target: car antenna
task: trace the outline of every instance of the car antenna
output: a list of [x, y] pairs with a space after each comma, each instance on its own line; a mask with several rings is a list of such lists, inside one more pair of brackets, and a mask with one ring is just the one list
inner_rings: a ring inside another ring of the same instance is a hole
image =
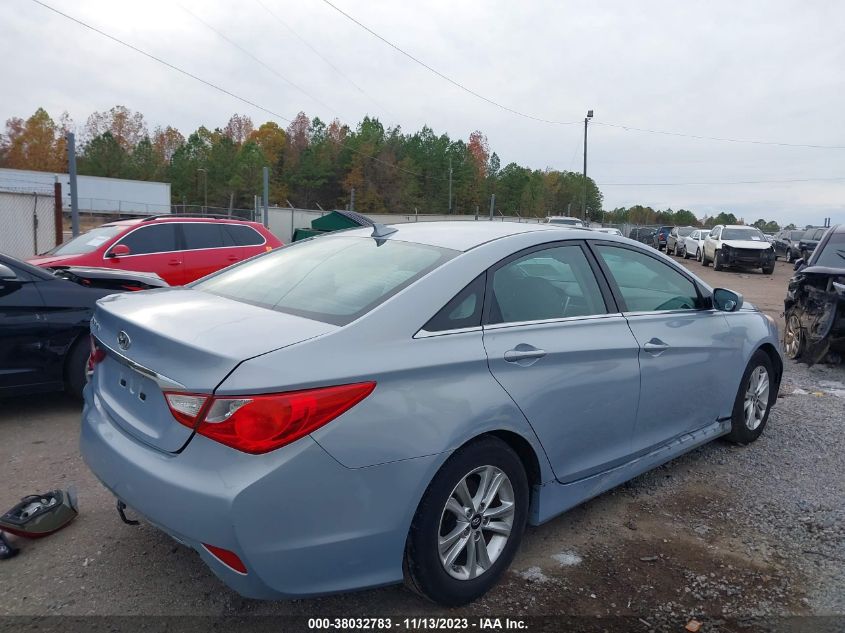
[[373, 226], [373, 231], [371, 235], [376, 241], [378, 246], [380, 246], [388, 236], [398, 231], [397, 227], [390, 226], [380, 223], [375, 223]]

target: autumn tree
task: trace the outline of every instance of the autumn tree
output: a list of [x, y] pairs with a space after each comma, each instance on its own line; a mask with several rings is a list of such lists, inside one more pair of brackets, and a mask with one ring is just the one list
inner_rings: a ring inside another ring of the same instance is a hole
[[124, 150], [131, 151], [144, 137], [148, 136], [147, 126], [143, 116], [140, 112], [134, 112], [122, 105], [118, 105], [105, 112], [94, 112], [88, 117], [85, 127], [85, 139], [89, 141], [108, 132], [121, 146]]
[[237, 145], [242, 145], [253, 132], [255, 128], [252, 119], [246, 115], [242, 115], [235, 113], [229, 120], [223, 130], [224, 134]]
[[[63, 172], [66, 166], [64, 127], [57, 124], [44, 109], [38, 108], [35, 113], [25, 121], [15, 116], [6, 121], [6, 132], [0, 143], [3, 165], [8, 168]], [[69, 125], [69, 119], [64, 115], [63, 120], [65, 125]]]

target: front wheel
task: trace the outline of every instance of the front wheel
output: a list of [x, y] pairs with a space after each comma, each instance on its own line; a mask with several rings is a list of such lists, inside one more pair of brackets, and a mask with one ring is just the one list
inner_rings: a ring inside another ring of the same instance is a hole
[[783, 342], [784, 354], [791, 360], [796, 360], [802, 356], [804, 345], [804, 338], [800, 320], [794, 310], [788, 310], [785, 316], [785, 325]]
[[775, 266], [774, 262], [770, 265], [762, 267], [762, 273], [768, 275], [772, 275], [774, 272]]
[[791, 248], [788, 248], [786, 252], [786, 259], [787, 263], [793, 263], [795, 258], [794, 257], [793, 252]]
[[723, 268], [722, 259], [720, 250], [716, 250], [714, 254], [713, 266], [715, 271], [721, 271]]
[[518, 456], [505, 442], [493, 437], [485, 437], [460, 449], [448, 459], [432, 480], [418, 507], [407, 540], [404, 565], [407, 584], [415, 591], [435, 602], [447, 606], [459, 606], [477, 599], [493, 587], [511, 562], [524, 533], [528, 507], [528, 483], [526, 473]]
[[685, 245], [683, 248], [682, 246], [682, 251], [681, 255], [685, 261], [686, 260], [689, 259], [689, 254]]
[[764, 351], [758, 350], [752, 357], [743, 376], [735, 401], [731, 422], [731, 432], [727, 435], [727, 439], [732, 442], [743, 445], [755, 441], [762, 433], [767, 421], [771, 406], [777, 398], [775, 375], [771, 359]]

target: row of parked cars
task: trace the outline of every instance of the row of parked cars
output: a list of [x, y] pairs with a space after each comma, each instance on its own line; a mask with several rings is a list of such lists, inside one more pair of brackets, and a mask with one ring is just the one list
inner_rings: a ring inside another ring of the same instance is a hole
[[0, 253], [0, 313], [3, 325], [0, 329], [0, 396], [63, 390], [81, 399], [90, 348], [88, 329], [96, 301], [110, 294], [184, 285], [228, 266], [281, 246], [281, 242], [261, 224], [233, 219], [168, 215], [137, 219], [123, 220], [102, 225], [78, 236], [42, 255], [23, 261]]
[[648, 233], [644, 233], [642, 229], [633, 229], [629, 237], [645, 243], [650, 243], [655, 248], [685, 259], [693, 257], [705, 267], [712, 263], [715, 270], [738, 266], [753, 268], [761, 268], [765, 274], [771, 274], [774, 270], [776, 255], [773, 245], [761, 231], [755, 227], [742, 225], [717, 225], [710, 229], [705, 229], [689, 226], [685, 227], [665, 226], [655, 229], [647, 229]]

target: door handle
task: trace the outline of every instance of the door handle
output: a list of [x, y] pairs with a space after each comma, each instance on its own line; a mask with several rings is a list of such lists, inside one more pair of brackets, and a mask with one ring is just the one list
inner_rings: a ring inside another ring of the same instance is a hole
[[546, 354], [545, 350], [540, 349], [527, 345], [521, 345], [513, 349], [509, 350], [504, 353], [504, 361], [512, 363], [520, 363], [520, 361], [534, 361], [545, 356]]
[[228, 260], [233, 262], [238, 260], [238, 256], [234, 255], [229, 255], [227, 258]]
[[169, 265], [174, 266], [179, 265], [182, 263], [181, 260], [175, 259], [171, 259], [168, 263]]
[[653, 338], [643, 345], [643, 349], [647, 352], [655, 356], [659, 355], [664, 351], [669, 348], [669, 345], [657, 338]]

